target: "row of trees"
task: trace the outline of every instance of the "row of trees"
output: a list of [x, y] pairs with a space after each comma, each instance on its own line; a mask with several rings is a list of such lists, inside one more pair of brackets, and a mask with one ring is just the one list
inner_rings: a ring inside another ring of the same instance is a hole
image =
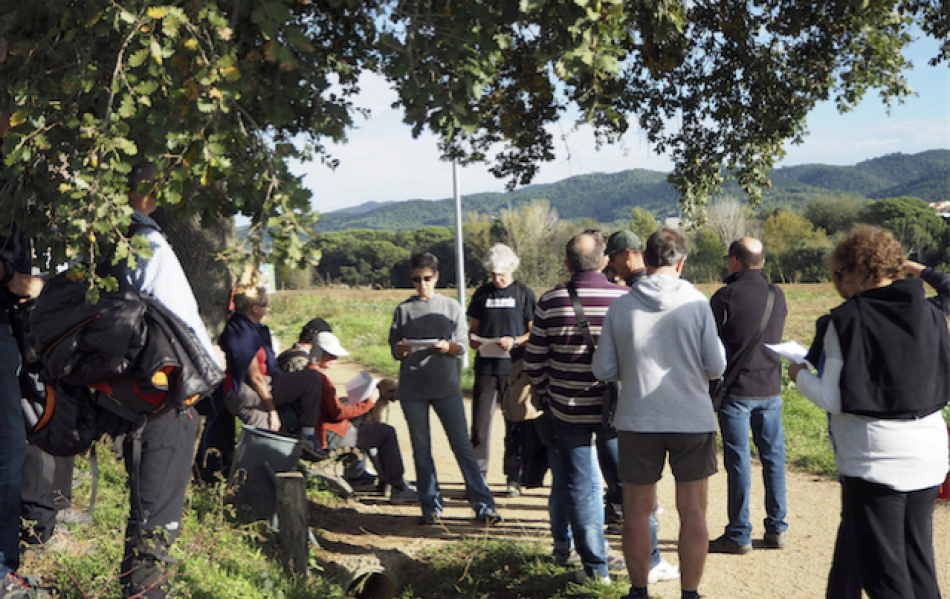
[[[854, 223], [862, 222], [886, 227], [896, 233], [911, 259], [945, 268], [950, 262], [950, 229], [925, 201], [910, 197], [889, 198], [867, 203], [855, 198], [819, 198], [800, 211], [784, 208], [756, 211], [736, 198], [722, 198], [710, 205], [706, 226], [686, 231], [691, 249], [684, 276], [696, 282], [716, 282], [724, 276], [723, 256], [730, 242], [746, 235], [762, 238], [767, 250], [766, 275], [775, 282], [814, 282], [830, 280], [829, 258], [835, 244]], [[650, 211], [638, 206], [632, 209], [630, 220], [603, 225], [591, 219], [578, 221], [562, 220], [546, 200], [535, 200], [517, 209], [502, 209], [495, 219], [483, 214], [469, 213], [463, 226], [466, 285], [478, 285], [489, 277], [482, 260], [492, 243], [509, 244], [521, 259], [518, 278], [537, 289], [553, 286], [566, 275], [563, 265], [564, 246], [569, 238], [585, 228], [599, 228], [611, 231], [626, 226], [645, 240], [661, 225]], [[410, 287], [408, 261], [413, 253], [429, 250], [441, 259], [443, 285], [457, 286], [455, 231], [447, 227], [425, 227], [412, 231], [355, 230], [326, 233], [317, 241], [322, 255], [318, 266], [299, 271], [285, 265], [277, 274], [284, 288], [304, 288], [316, 281], [340, 283], [353, 286]]]

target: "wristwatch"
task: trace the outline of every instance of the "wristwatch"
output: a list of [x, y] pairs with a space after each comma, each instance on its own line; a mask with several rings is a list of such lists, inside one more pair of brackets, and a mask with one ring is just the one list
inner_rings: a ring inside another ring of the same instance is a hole
[[514, 348], [518, 348], [519, 346], [519, 341], [517, 336], [513, 336], [513, 346]]
[[8, 285], [12, 280], [16, 274], [16, 270], [11, 261], [4, 257], [0, 257], [0, 263], [2, 263], [3, 269], [3, 274], [0, 278], [0, 285]]

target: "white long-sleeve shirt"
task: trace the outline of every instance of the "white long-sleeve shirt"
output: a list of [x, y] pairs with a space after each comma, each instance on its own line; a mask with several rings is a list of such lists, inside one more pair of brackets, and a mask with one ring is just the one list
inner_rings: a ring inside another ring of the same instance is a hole
[[830, 428], [834, 439], [836, 464], [840, 475], [858, 478], [887, 486], [897, 491], [908, 492], [937, 486], [946, 479], [950, 457], [947, 426], [940, 411], [918, 420], [881, 419], [841, 412], [840, 376], [844, 365], [839, 339], [833, 323], [829, 323], [824, 339], [823, 369], [820, 376], [802, 370], [797, 377], [797, 388], [807, 399], [830, 414]]

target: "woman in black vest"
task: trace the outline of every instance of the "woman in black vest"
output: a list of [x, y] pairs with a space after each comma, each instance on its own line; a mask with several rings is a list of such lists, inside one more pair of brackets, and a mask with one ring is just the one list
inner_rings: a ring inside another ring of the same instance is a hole
[[[829, 413], [829, 425], [835, 447], [836, 464], [843, 486], [843, 518], [851, 526], [862, 586], [871, 599], [937, 599], [940, 595], [936, 577], [932, 538], [932, 515], [939, 485], [948, 473], [948, 436], [941, 410], [950, 395], [950, 339], [945, 318], [950, 312], [950, 276], [906, 260], [900, 244], [888, 230], [859, 224], [836, 248], [832, 257], [835, 288], [846, 301], [824, 318], [816, 339], [822, 343], [817, 376], [798, 365], [789, 366], [789, 375], [804, 396]], [[939, 291], [937, 297], [927, 300], [921, 280], [904, 278], [905, 273], [915, 274]]]

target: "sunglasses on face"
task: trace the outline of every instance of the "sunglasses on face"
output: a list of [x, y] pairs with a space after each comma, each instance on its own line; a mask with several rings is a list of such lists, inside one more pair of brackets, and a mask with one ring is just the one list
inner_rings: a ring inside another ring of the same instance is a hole
[[428, 282], [432, 281], [435, 277], [435, 275], [428, 275], [426, 276], [415, 276], [411, 277], [411, 281], [416, 284], [423, 282], [423, 281]]

